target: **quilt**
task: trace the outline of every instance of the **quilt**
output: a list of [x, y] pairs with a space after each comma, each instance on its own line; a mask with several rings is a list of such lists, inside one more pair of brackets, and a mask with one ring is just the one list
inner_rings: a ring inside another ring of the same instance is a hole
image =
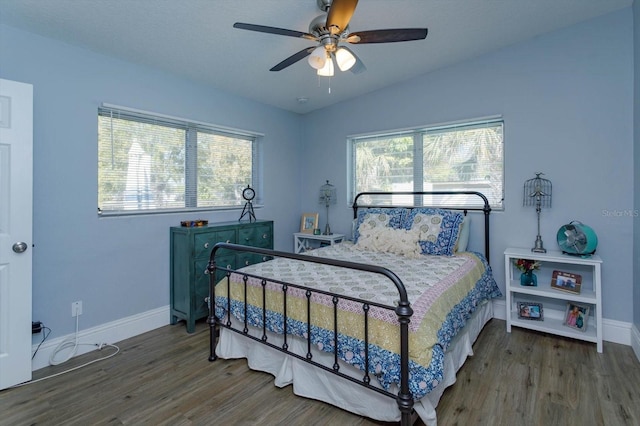
[[[338, 357], [343, 361], [361, 370], [365, 369], [364, 311], [367, 311], [368, 341], [368, 369], [384, 389], [389, 390], [400, 382], [400, 337], [397, 318], [394, 309], [398, 301], [398, 292], [393, 282], [383, 275], [333, 266], [280, 258], [247, 267], [230, 275], [228, 285], [225, 278], [216, 286], [215, 309], [217, 318], [224, 318], [228, 313], [250, 325], [281, 334], [286, 333], [308, 339], [320, 350], [333, 353], [336, 339]], [[415, 399], [419, 399], [433, 389], [442, 381], [444, 356], [449, 344], [479, 304], [500, 294], [486, 259], [479, 253], [465, 252], [450, 256], [423, 255], [416, 259], [394, 254], [359, 250], [353, 243], [345, 242], [307, 252], [308, 255], [382, 266], [394, 272], [402, 281], [407, 291], [413, 312], [409, 326], [410, 390]], [[311, 291], [280, 284], [269, 280], [302, 285]]]

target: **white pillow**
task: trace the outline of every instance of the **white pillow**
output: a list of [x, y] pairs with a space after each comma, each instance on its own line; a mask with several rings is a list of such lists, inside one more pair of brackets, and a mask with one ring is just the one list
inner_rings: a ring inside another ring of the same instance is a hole
[[365, 250], [398, 254], [409, 257], [419, 257], [421, 254], [421, 248], [419, 244], [420, 237], [420, 233], [419, 229], [408, 230], [402, 229], [395, 229], [384, 226], [378, 226], [377, 223], [364, 221], [359, 228], [360, 236], [354, 247], [361, 250]]
[[360, 230], [359, 229], [363, 222], [367, 222], [374, 226], [388, 227], [396, 229], [400, 229], [406, 212], [406, 208], [369, 208], [358, 211], [356, 225], [354, 235], [354, 243], [358, 242]]

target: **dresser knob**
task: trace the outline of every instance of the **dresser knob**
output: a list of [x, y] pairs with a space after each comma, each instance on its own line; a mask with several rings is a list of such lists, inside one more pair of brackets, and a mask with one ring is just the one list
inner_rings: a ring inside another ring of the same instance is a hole
[[231, 242], [228, 238], [228, 240], [226, 240], [226, 243], [230, 243]]
[[207, 275], [209, 274], [209, 272], [208, 268], [204, 270], [204, 274]]
[[209, 248], [209, 244], [207, 241], [204, 245], [205, 250], [207, 248]]
[[245, 266], [248, 266], [250, 263], [247, 259], [245, 262]]
[[268, 235], [267, 234], [263, 234], [263, 239], [267, 239], [268, 237]]

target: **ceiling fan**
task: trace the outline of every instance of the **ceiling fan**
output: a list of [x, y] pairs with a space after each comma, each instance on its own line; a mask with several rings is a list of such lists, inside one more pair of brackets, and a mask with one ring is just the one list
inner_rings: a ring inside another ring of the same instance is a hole
[[329, 12], [315, 18], [310, 24], [308, 33], [294, 30], [238, 22], [233, 25], [234, 28], [306, 39], [312, 41], [318, 42], [318, 46], [305, 48], [272, 67], [269, 71], [279, 71], [307, 57], [311, 67], [315, 68], [319, 76], [334, 76], [334, 59], [341, 71], [351, 70], [355, 75], [367, 69], [355, 53], [340, 43], [359, 44], [390, 43], [426, 39], [428, 28], [383, 29], [355, 32], [351, 33], [348, 28], [349, 23], [359, 0], [316, 0], [318, 8], [323, 12]]

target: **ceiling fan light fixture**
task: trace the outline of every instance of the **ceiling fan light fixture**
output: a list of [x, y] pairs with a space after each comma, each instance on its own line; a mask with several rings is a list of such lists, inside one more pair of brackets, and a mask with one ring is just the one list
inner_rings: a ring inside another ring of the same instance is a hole
[[309, 55], [308, 60], [309, 65], [315, 69], [319, 70], [326, 66], [327, 59], [327, 55], [324, 46], [319, 46], [314, 49], [312, 53]]
[[355, 63], [356, 63], [356, 59], [354, 55], [347, 49], [341, 46], [335, 53], [337, 65], [342, 72], [347, 71], [352, 68]]
[[334, 76], [334, 68], [333, 61], [331, 55], [327, 52], [325, 63], [323, 67], [317, 70], [317, 75], [319, 76], [323, 76], [330, 77]]

